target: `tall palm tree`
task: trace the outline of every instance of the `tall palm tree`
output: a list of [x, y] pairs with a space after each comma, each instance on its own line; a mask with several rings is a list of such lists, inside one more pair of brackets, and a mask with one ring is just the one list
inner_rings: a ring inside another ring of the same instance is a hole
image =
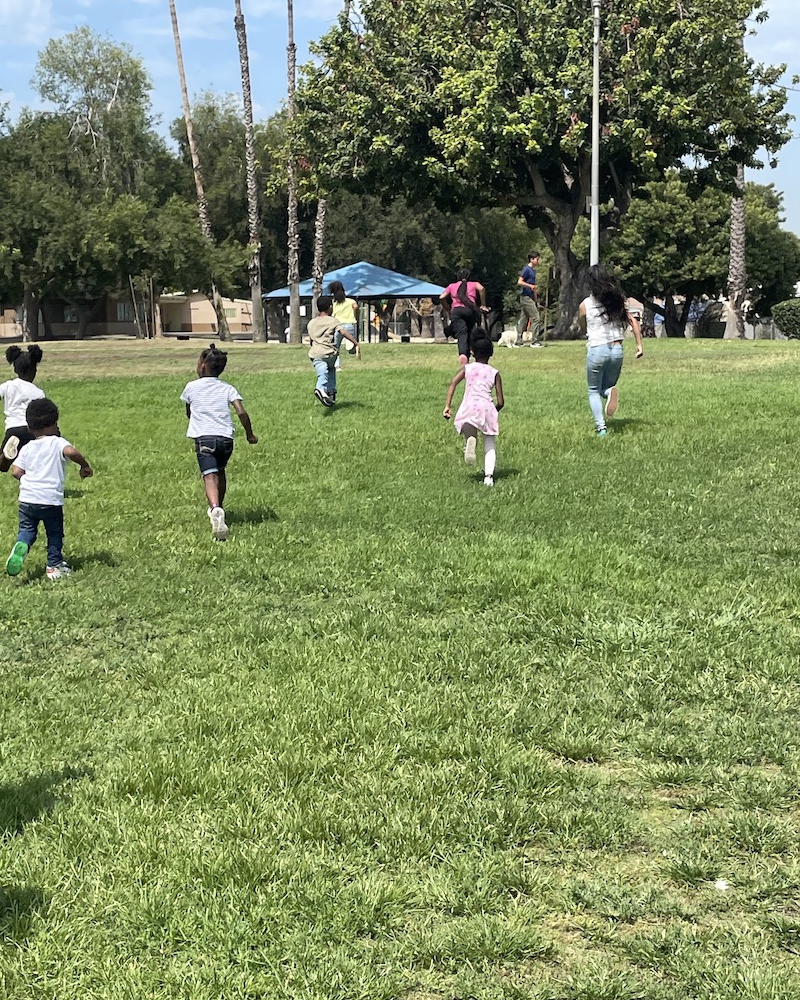
[[316, 298], [322, 294], [323, 279], [326, 267], [325, 252], [325, 247], [327, 216], [327, 198], [318, 198], [315, 226], [314, 255], [312, 268], [313, 292], [312, 313], [316, 316]]
[[241, 10], [241, 0], [235, 0], [236, 15], [234, 21], [238, 44], [242, 81], [246, 150], [246, 164], [248, 211], [249, 247], [248, 275], [251, 293], [253, 328], [253, 341], [263, 343], [267, 342], [262, 295], [260, 221], [258, 185], [255, 150], [254, 129], [249, 61], [245, 21]]
[[[730, 236], [729, 267], [727, 282], [727, 294], [728, 298], [724, 339], [743, 339], [745, 333], [742, 307], [746, 296], [747, 281], [746, 262], [745, 186], [744, 164], [736, 163], [735, 188], [731, 201]], [[744, 50], [744, 26], [738, 41], [740, 48]]]
[[[175, 0], [169, 0], [184, 116], [195, 183], [199, 218], [202, 233], [207, 242], [213, 247], [214, 243], [207, 200], [205, 194], [201, 167], [193, 132], [190, 106], [181, 46]], [[211, 278], [212, 299], [217, 319], [217, 327], [220, 339], [226, 341], [231, 337], [221, 297], [217, 288], [215, 279], [213, 274]]]
[[293, 0], [287, 0], [288, 8], [287, 83], [287, 102], [289, 122], [289, 147], [287, 163], [288, 209], [288, 230], [287, 234], [288, 256], [288, 282], [290, 294], [289, 343], [301, 344], [302, 336], [300, 325], [298, 197], [297, 165], [294, 147], [294, 124], [296, 117], [296, 46], [294, 41], [293, 20]]
[[727, 282], [728, 306], [724, 339], [744, 339], [744, 317], [742, 308], [746, 295], [747, 283], [746, 260], [745, 192], [744, 169], [743, 164], [738, 164], [735, 181], [736, 189], [731, 199], [730, 242], [729, 268]]

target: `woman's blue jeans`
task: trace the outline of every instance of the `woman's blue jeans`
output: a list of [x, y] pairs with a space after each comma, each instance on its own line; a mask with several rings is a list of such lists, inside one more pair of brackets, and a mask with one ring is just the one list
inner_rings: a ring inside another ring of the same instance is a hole
[[611, 388], [615, 386], [619, 379], [623, 362], [623, 347], [621, 343], [612, 343], [588, 348], [586, 366], [589, 400], [591, 410], [597, 429], [601, 430], [605, 428], [604, 402]]

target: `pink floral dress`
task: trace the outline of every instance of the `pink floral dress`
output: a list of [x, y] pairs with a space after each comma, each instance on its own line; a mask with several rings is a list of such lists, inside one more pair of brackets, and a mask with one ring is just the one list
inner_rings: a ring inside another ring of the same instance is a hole
[[499, 370], [485, 363], [474, 362], [465, 366], [465, 392], [464, 397], [455, 417], [454, 425], [457, 432], [461, 433], [463, 426], [468, 424], [473, 426], [485, 435], [495, 436], [499, 433], [497, 409], [492, 399], [492, 390]]

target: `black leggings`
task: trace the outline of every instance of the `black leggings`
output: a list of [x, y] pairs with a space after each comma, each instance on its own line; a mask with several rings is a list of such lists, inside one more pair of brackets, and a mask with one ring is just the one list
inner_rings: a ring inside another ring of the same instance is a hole
[[475, 310], [459, 306], [452, 310], [450, 316], [450, 325], [452, 335], [457, 338], [459, 356], [463, 355], [469, 358], [473, 331], [477, 322], [478, 316]]

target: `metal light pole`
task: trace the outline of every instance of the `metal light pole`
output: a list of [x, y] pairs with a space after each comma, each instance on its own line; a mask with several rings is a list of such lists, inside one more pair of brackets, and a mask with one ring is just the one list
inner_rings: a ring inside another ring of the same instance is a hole
[[592, 152], [590, 208], [590, 266], [599, 263], [599, 212], [600, 178], [600, 48], [601, 0], [591, 0], [593, 15], [593, 88], [592, 111]]

